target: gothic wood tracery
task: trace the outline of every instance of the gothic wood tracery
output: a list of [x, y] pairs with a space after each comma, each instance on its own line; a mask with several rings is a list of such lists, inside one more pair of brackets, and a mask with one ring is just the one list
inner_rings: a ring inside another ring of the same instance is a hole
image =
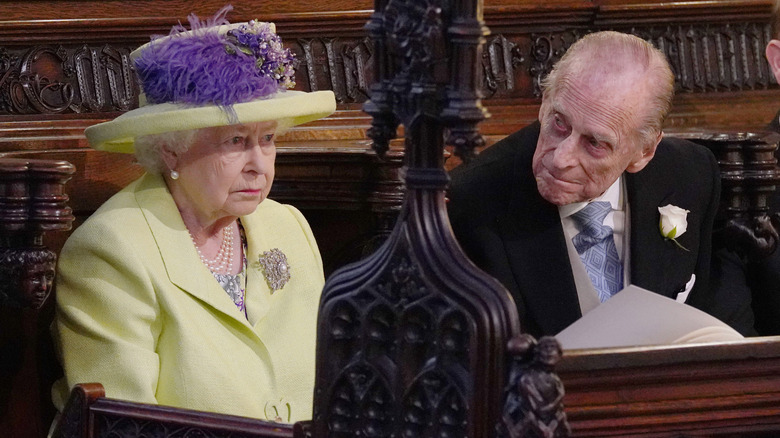
[[[667, 54], [676, 76], [678, 93], [704, 94], [731, 91], [767, 90], [777, 85], [764, 57], [763, 50], [771, 36], [768, 23], [756, 21], [654, 25], [572, 27], [544, 32], [503, 32], [487, 36], [485, 49], [479, 61], [482, 70], [479, 91], [489, 100], [495, 98], [522, 98], [537, 99], [541, 96], [538, 84], [569, 46], [584, 34], [602, 29], [612, 29], [635, 34], [649, 41]], [[128, 56], [133, 46], [106, 43], [102, 45], [0, 47], [0, 114], [98, 113], [124, 111], [137, 107], [137, 87]], [[297, 83], [302, 90], [333, 90], [340, 104], [363, 103], [368, 99], [370, 86], [374, 81], [374, 49], [367, 38], [351, 36], [312, 36], [284, 39], [298, 59]], [[420, 45], [411, 40], [401, 42], [408, 51], [421, 50]], [[460, 32], [456, 27], [448, 37], [453, 43]], [[395, 23], [401, 26], [407, 18], [397, 17]], [[459, 59], [460, 64], [469, 63], [470, 59]], [[427, 61], [420, 53], [420, 62]]]
[[491, 437], [500, 417], [501, 390], [506, 382], [506, 342], [520, 330], [515, 307], [499, 283], [477, 270], [461, 252], [447, 223], [443, 195], [449, 178], [442, 167], [445, 137], [466, 152], [480, 143], [476, 126], [487, 114], [480, 104], [479, 86], [481, 50], [485, 33], [479, 1], [457, 2], [433, 0], [378, 0], [367, 29], [373, 42], [374, 84], [364, 110], [374, 117], [370, 134], [378, 154], [384, 154], [400, 123], [405, 127], [405, 199], [397, 224], [383, 246], [365, 260], [339, 269], [329, 278], [323, 291], [319, 314], [314, 413], [310, 431], [314, 437], [389, 436], [421, 437], [448, 436]]
[[11, 115], [78, 113], [95, 113], [125, 111], [137, 106], [137, 88], [129, 57], [130, 48], [106, 44], [101, 47], [84, 45], [72, 47], [39, 45], [24, 49], [15, 49], [0, 47], [0, 113]]

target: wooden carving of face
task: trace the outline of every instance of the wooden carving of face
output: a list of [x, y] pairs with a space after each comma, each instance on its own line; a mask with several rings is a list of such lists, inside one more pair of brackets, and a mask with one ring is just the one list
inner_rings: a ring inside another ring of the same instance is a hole
[[46, 249], [10, 249], [4, 250], [0, 255], [1, 263], [0, 274], [8, 280], [0, 288], [0, 294], [3, 302], [17, 308], [41, 309], [51, 290], [55, 273], [55, 254]]

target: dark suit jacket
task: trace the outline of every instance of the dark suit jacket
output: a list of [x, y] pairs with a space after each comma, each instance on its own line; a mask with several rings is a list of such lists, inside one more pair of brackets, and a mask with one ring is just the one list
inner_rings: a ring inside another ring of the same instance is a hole
[[[487, 149], [469, 165], [456, 168], [452, 173], [448, 207], [452, 226], [459, 243], [475, 264], [504, 284], [515, 299], [523, 331], [536, 336], [555, 334], [582, 316], [558, 210], [539, 195], [530, 165], [539, 134], [538, 122], [511, 135]], [[681, 291], [694, 272], [697, 280], [687, 302], [704, 310], [709, 306], [708, 284], [712, 226], [719, 200], [720, 182], [717, 164], [711, 152], [705, 148], [683, 140], [668, 138], [661, 142], [653, 159], [640, 173], [625, 174], [628, 200], [630, 205], [631, 283], [672, 298]], [[688, 231], [677, 239], [687, 252], [661, 236], [659, 229], [660, 216], [657, 207], [672, 204], [688, 210]]]

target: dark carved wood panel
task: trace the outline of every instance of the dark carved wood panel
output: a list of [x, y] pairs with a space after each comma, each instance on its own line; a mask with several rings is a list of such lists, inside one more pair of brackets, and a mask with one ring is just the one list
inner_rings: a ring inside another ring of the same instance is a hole
[[[770, 37], [769, 24], [761, 22], [726, 23], [721, 25], [708, 23], [696, 24], [653, 26], [651, 25], [626, 27], [620, 26], [600, 27], [554, 33], [537, 33], [530, 36], [531, 47], [528, 52], [513, 53], [509, 63], [519, 65], [531, 78], [533, 85], [533, 97], [541, 97], [539, 83], [569, 46], [586, 32], [597, 30], [617, 30], [637, 35], [651, 42], [667, 55], [675, 75], [677, 93], [703, 93], [717, 91], [743, 91], [767, 88], [777, 84], [764, 58], [764, 49]], [[511, 49], [502, 46], [502, 52], [512, 53], [523, 41], [506, 40], [500, 36], [493, 37], [503, 46], [509, 44]], [[498, 69], [495, 74], [499, 77], [517, 69], [502, 71]], [[514, 91], [513, 83], [507, 81], [506, 92]]]
[[[736, 92], [747, 95], [770, 89], [777, 98], [777, 86], [763, 56], [763, 50], [769, 38], [769, 1], [750, 0], [728, 8], [678, 2], [621, 8], [609, 3], [585, 7], [573, 2], [556, 6], [571, 13], [529, 6], [529, 1], [511, 7], [502, 5], [486, 6], [487, 24], [494, 33], [488, 37], [481, 61], [484, 79], [480, 88], [499, 123], [511, 123], [502, 110], [508, 98], [524, 105], [513, 115], [524, 123], [533, 118], [539, 95], [539, 81], [572, 42], [587, 32], [604, 29], [613, 29], [633, 33], [651, 41], [669, 56], [677, 79], [678, 101], [690, 100], [687, 95], [706, 97], [714, 94]], [[62, 21], [33, 29], [60, 37], [65, 30], [75, 31], [88, 26], [79, 44], [75, 35], [60, 38], [61, 43], [29, 44], [30, 38], [21, 39], [22, 32], [28, 31], [21, 21], [0, 25], [0, 37], [5, 26], [8, 43], [0, 39], [0, 114], [110, 113], [137, 106], [137, 89], [127, 59], [127, 52], [146, 40], [138, 34], [164, 33], [175, 19], [161, 18], [139, 18], [119, 24], [105, 18], [95, 19], [91, 22]], [[367, 99], [369, 84], [373, 82], [372, 50], [362, 26], [368, 20], [369, 12], [353, 9], [342, 13], [300, 14], [271, 13], [261, 18], [275, 21], [286, 45], [296, 53], [300, 62], [297, 79], [299, 89], [308, 90], [332, 89], [340, 104], [361, 103]], [[687, 118], [676, 120], [676, 109], [670, 120], [671, 125], [699, 126], [708, 120]], [[94, 30], [115, 25], [116, 35], [111, 38]], [[237, 6], [233, 21], [247, 17], [248, 10]], [[757, 93], [754, 99], [761, 100], [766, 97]]]
[[318, 335], [313, 419], [309, 427], [296, 431], [299, 438], [310, 435], [317, 438], [366, 436], [375, 437], [492, 437], [501, 418], [501, 395], [507, 379], [507, 341], [520, 330], [516, 310], [504, 288], [469, 262], [459, 248], [447, 223], [443, 194], [449, 178], [443, 168], [443, 150], [445, 139], [467, 154], [481, 139], [475, 125], [487, 116], [479, 101], [480, 54], [485, 30], [481, 20], [481, 1], [378, 0], [367, 27], [372, 43], [374, 76], [369, 99], [363, 109], [374, 117], [369, 134], [379, 155], [386, 156], [399, 123], [405, 128], [404, 203], [396, 225], [386, 242], [365, 260], [341, 268], [329, 277], [324, 287], [318, 315]]
[[[107, 44], [100, 46], [84, 45], [72, 47], [39, 45], [25, 48], [0, 48], [0, 114], [26, 114], [93, 113], [124, 111], [137, 106], [137, 90], [128, 55], [135, 45]], [[608, 27], [638, 35], [652, 42], [667, 55], [675, 72], [678, 93], [702, 93], [722, 91], [744, 91], [765, 89], [777, 84], [762, 54], [770, 37], [769, 25], [764, 21], [717, 24], [693, 24], [656, 26]], [[587, 32], [604, 29], [598, 26], [553, 32], [522, 34], [494, 34], [489, 37], [481, 62], [485, 77], [481, 87], [485, 98], [539, 99], [540, 95], [539, 83], [569, 46]], [[286, 45], [295, 52], [300, 62], [297, 80], [303, 90], [333, 89], [339, 103], [362, 103], [367, 99], [369, 86], [373, 80], [371, 68], [372, 49], [366, 37], [312, 36], [308, 38], [285, 39]]]
[[14, 49], [0, 48], [0, 113], [10, 115], [76, 113], [99, 113], [125, 111], [137, 106], [137, 88], [129, 57], [130, 48], [107, 45], [99, 47], [85, 45], [74, 47], [35, 46], [27, 49]]

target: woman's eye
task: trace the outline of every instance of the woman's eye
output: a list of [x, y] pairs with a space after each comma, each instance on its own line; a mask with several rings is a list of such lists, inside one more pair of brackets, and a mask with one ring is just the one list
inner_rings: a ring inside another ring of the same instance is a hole
[[231, 138], [231, 143], [235, 145], [239, 144], [243, 144], [243, 138], [239, 136], [238, 136]]
[[266, 134], [264, 137], [264, 141], [267, 142], [271, 142], [274, 138], [274, 134]]

